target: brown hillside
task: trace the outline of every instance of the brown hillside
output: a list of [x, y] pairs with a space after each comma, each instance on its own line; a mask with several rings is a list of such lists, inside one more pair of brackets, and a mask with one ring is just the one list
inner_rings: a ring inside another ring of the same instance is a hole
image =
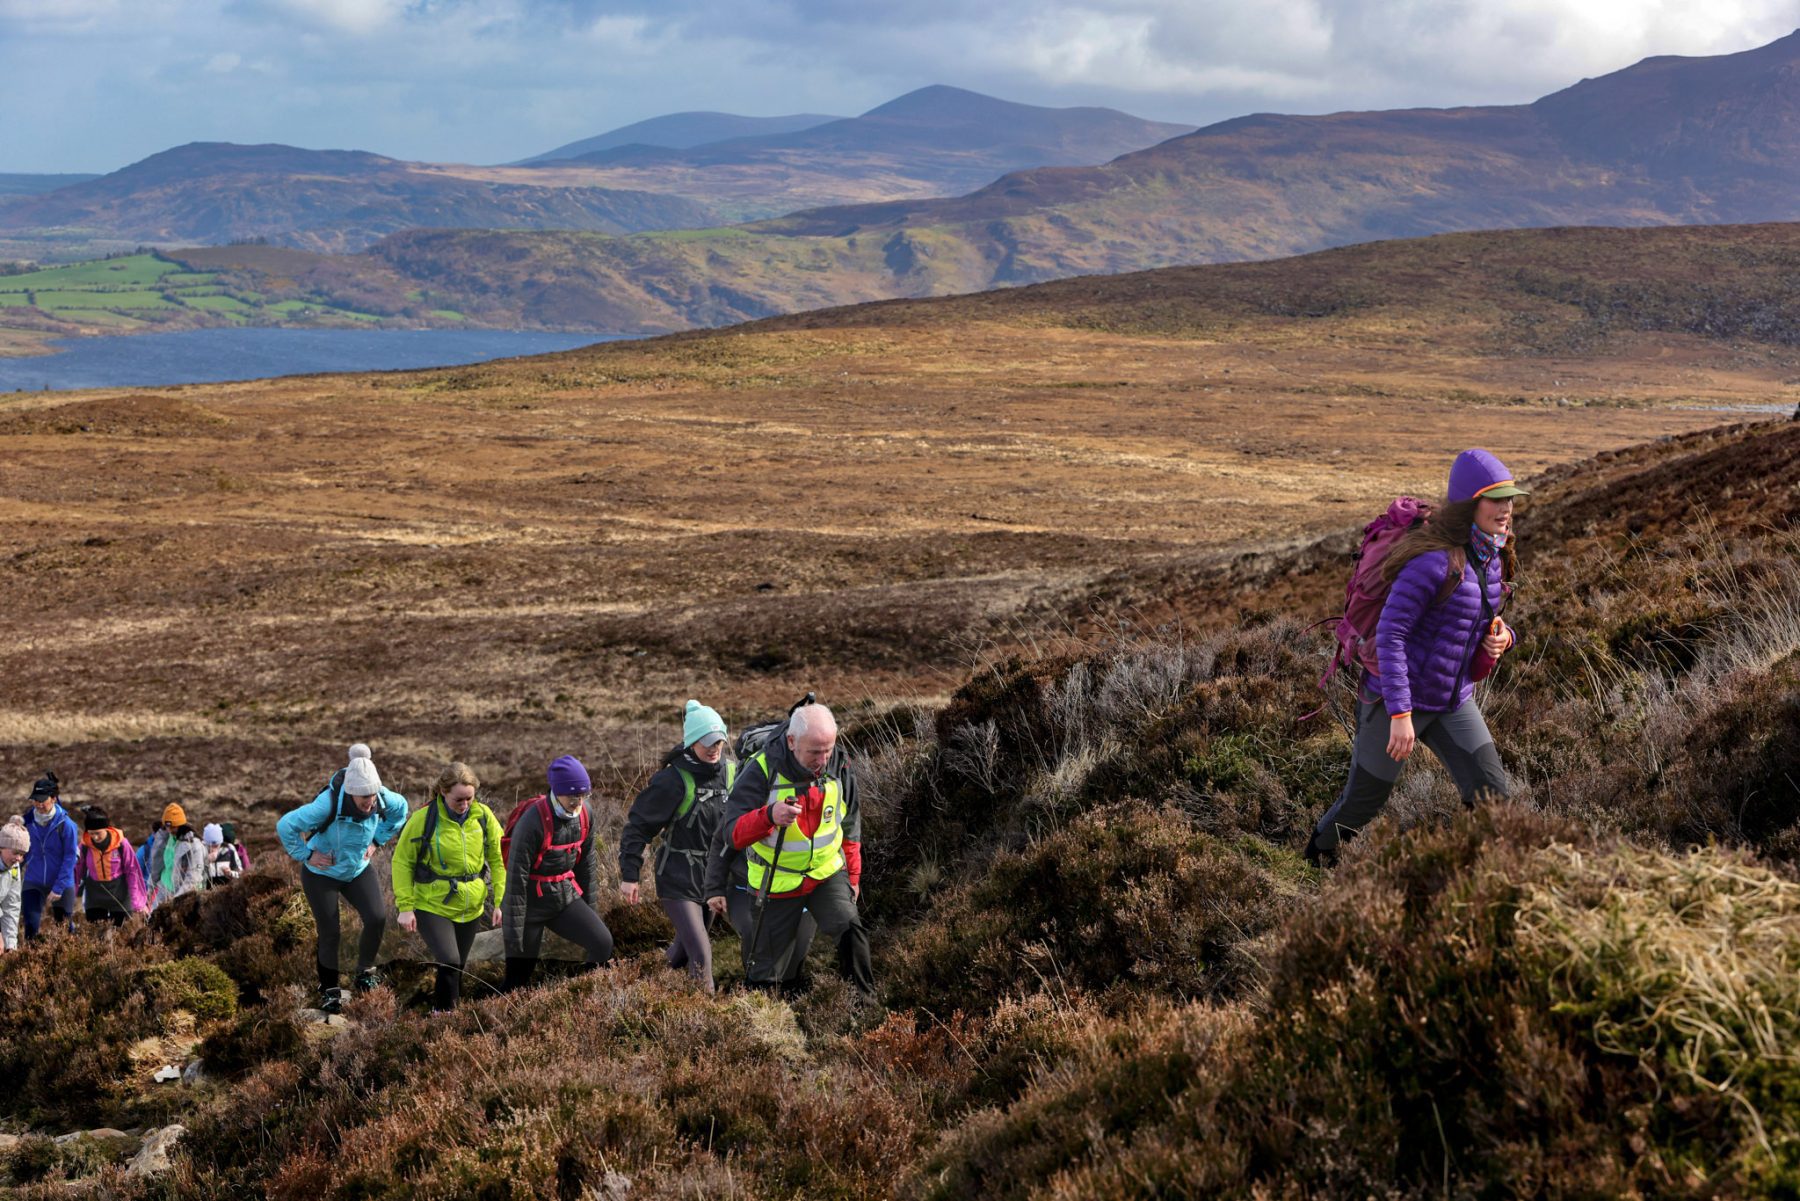
[[[560, 750], [632, 765], [663, 740], [680, 701], [701, 694], [740, 722], [811, 686], [846, 707], [942, 695], [979, 644], [1037, 639], [1112, 590], [1117, 573], [1200, 561], [1231, 548], [1304, 542], [1358, 522], [1396, 490], [1435, 488], [1450, 454], [1480, 440], [1523, 472], [1735, 418], [1732, 409], [1790, 403], [1795, 356], [1786, 346], [1654, 327], [1517, 343], [1504, 258], [1460, 283], [1432, 254], [1481, 255], [1456, 239], [1406, 246], [1384, 267], [1377, 247], [1290, 264], [1083, 282], [934, 305], [893, 305], [473, 368], [164, 390], [179, 409], [124, 393], [5, 401], [0, 511], [14, 535], [8, 561], [19, 593], [42, 601], [9, 609], [0, 661], [12, 688], [0, 730], [0, 763], [16, 777], [54, 765], [76, 787], [129, 813], [197, 787], [209, 802], [262, 809], [307, 788], [352, 737], [372, 738], [405, 788], [452, 753], [480, 762], [490, 778], [522, 782]], [[1324, 295], [1345, 260], [1387, 280], [1384, 302], [1289, 317], [1294, 295]], [[1578, 329], [1585, 309], [1533, 293], [1545, 313]], [[1588, 235], [1541, 235], [1613, 261]], [[1571, 268], [1569, 286], [1634, 288]], [[140, 430], [133, 413], [168, 414]]]

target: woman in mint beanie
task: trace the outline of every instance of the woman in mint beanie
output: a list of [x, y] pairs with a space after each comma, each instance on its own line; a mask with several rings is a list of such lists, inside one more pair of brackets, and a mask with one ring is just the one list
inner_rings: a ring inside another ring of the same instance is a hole
[[713, 988], [711, 945], [706, 925], [703, 887], [707, 855], [723, 815], [725, 800], [735, 779], [735, 766], [726, 755], [727, 727], [716, 711], [690, 698], [685, 707], [682, 742], [663, 757], [661, 765], [630, 807], [621, 836], [619, 859], [622, 898], [630, 905], [639, 902], [642, 860], [647, 845], [660, 834], [662, 842], [654, 866], [657, 899], [675, 926], [676, 937], [664, 954], [670, 968], [686, 967], [697, 983], [709, 993]]

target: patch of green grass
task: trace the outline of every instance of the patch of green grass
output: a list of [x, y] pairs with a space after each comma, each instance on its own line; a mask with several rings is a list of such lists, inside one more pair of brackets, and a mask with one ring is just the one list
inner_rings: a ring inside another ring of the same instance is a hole
[[36, 307], [49, 311], [99, 309], [166, 309], [179, 307], [158, 292], [140, 291], [108, 292], [57, 290], [35, 292]]
[[447, 309], [435, 309], [430, 311], [431, 316], [441, 319], [462, 321], [467, 319], [464, 314], [455, 310]]
[[145, 254], [67, 265], [0, 279], [0, 291], [12, 292], [45, 289], [140, 288], [159, 284], [166, 276], [183, 273], [179, 265]]
[[255, 312], [257, 308], [235, 297], [221, 294], [197, 296], [182, 296], [180, 301], [188, 307], [234, 315], [247, 315]]

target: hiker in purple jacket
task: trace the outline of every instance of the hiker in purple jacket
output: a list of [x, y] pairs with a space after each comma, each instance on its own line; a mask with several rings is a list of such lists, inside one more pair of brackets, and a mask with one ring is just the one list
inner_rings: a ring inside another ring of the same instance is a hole
[[1514, 498], [1528, 495], [1494, 454], [1473, 448], [1458, 455], [1449, 474], [1448, 502], [1393, 547], [1379, 567], [1391, 583], [1375, 635], [1378, 674], [1366, 673], [1359, 690], [1356, 732], [1349, 780], [1339, 798], [1318, 823], [1304, 852], [1310, 862], [1333, 859], [1342, 840], [1353, 836], [1379, 813], [1418, 741], [1430, 748], [1448, 770], [1466, 803], [1509, 795], [1510, 787], [1492, 737], [1474, 699], [1474, 689], [1517, 639], [1501, 617], [1515, 569], [1512, 522]]

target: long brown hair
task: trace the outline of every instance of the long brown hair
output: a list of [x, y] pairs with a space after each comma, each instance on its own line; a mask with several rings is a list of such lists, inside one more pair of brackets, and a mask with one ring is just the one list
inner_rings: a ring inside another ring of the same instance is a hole
[[[1444, 550], [1448, 560], [1445, 580], [1436, 599], [1441, 602], [1451, 594], [1463, 578], [1478, 500], [1438, 505], [1424, 524], [1407, 533], [1382, 560], [1379, 570], [1383, 581], [1390, 586], [1407, 563], [1425, 552]], [[1503, 581], [1510, 582], [1516, 573], [1516, 554], [1513, 538], [1500, 551]]]

